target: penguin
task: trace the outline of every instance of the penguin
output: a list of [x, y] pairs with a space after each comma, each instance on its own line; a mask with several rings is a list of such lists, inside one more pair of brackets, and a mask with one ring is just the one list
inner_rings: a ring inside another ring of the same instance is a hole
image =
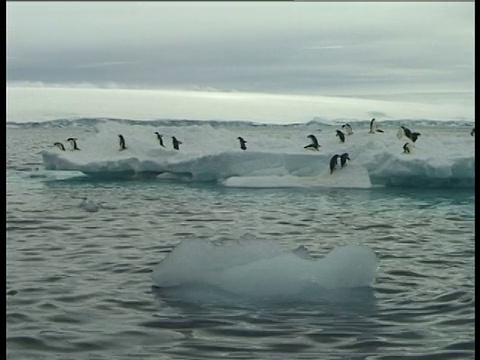
[[80, 150], [77, 146], [76, 140], [78, 139], [76, 138], [68, 138], [67, 141], [71, 144], [72, 148], [72, 150]]
[[417, 132], [413, 132], [412, 134], [411, 132], [410, 139], [414, 144], [418, 138], [418, 136], [421, 136], [421, 134]]
[[330, 163], [330, 173], [332, 174], [334, 170], [338, 164], [338, 158], [341, 156], [337, 154], [336, 154], [331, 158]]
[[344, 143], [345, 141], [345, 136], [343, 132], [339, 130], [336, 130], [336, 136], [339, 137], [340, 141], [340, 142]]
[[123, 136], [122, 135], [118, 135], [119, 139], [120, 151], [122, 151], [126, 149], [127, 149], [125, 142], [125, 140]]
[[[414, 143], [415, 143], [418, 138], [418, 136], [420, 136], [422, 135], [418, 132], [413, 132], [409, 129], [402, 125], [399, 130], [397, 134], [397, 136], [399, 139], [404, 135], [410, 140]], [[402, 133], [403, 131], [403, 135]]]
[[470, 133], [471, 136], [475, 136], [475, 128], [473, 128]]
[[179, 145], [183, 143], [182, 142], [178, 140], [173, 136], [172, 135], [172, 139], [173, 147], [174, 149], [179, 150]]
[[405, 135], [408, 139], [412, 139], [411, 138], [412, 133], [411, 130], [402, 125], [401, 128], [403, 131], [403, 135]]
[[161, 146], [164, 147], [165, 147], [163, 143], [163, 139], [162, 136], [164, 135], [162, 135], [157, 132], [154, 133], [157, 135], [157, 139], [158, 139]]
[[374, 132], [375, 127], [374, 129], [374, 124], [375, 118], [371, 118], [373, 119], [370, 121], [370, 129], [369, 133], [373, 134], [375, 131]]
[[371, 122], [370, 120], [370, 129], [369, 133], [373, 133], [378, 132], [383, 133], [384, 131], [378, 128], [377, 123], [375, 123], [375, 118], [372, 118]]
[[245, 144], [248, 142], [246, 141], [241, 137], [236, 138], [240, 141], [240, 147], [242, 150], [246, 150], [247, 149]]
[[408, 142], [403, 145], [403, 151], [404, 149], [403, 153], [405, 153], [410, 154], [412, 151], [412, 146], [410, 142]]
[[60, 142], [56, 142], [55, 141], [54, 146], [56, 146], [63, 151], [65, 151], [65, 149], [64, 145]]
[[312, 141], [312, 143], [303, 147], [306, 149], [316, 150], [318, 151], [320, 146], [316, 137], [312, 134], [308, 135], [307, 138], [310, 138]]
[[350, 160], [349, 155], [348, 153], [343, 153], [340, 157], [341, 167], [343, 168], [346, 164], [347, 160]]
[[342, 125], [342, 129], [344, 129], [347, 135], [349, 135], [353, 134], [353, 132], [352, 128], [350, 124], [346, 123], [347, 124]]

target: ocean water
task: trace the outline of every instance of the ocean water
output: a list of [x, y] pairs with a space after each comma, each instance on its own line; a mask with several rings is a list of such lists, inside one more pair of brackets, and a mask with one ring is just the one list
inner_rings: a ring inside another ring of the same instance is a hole
[[[380, 124], [385, 133], [368, 134], [368, 122], [353, 124], [354, 132], [342, 145], [334, 134], [338, 124], [313, 123], [285, 126], [211, 122], [153, 122], [83, 119], [7, 125], [6, 355], [8, 359], [448, 359], [474, 359], [474, 255], [474, 138], [469, 124], [450, 122], [402, 122], [422, 134], [411, 155], [401, 153], [405, 138], [397, 139], [398, 122]], [[332, 153], [349, 152], [351, 161], [331, 174], [327, 165]], [[317, 153], [303, 149], [309, 133], [316, 134], [322, 147]], [[125, 135], [128, 149], [119, 153], [117, 133]], [[178, 152], [171, 149], [172, 133], [184, 142]], [[68, 137], [78, 137], [79, 152], [69, 151]], [[164, 133], [166, 149], [160, 148], [153, 131]], [[240, 151], [236, 135], [246, 138], [248, 150]], [[51, 145], [60, 140], [68, 150], [64, 152]], [[96, 208], [81, 206], [86, 197]]]

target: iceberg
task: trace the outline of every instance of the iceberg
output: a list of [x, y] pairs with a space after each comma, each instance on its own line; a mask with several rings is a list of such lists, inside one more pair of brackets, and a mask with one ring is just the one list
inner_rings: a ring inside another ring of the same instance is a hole
[[291, 251], [286, 251], [273, 241], [254, 239], [244, 239], [236, 241], [228, 241], [218, 244], [201, 240], [183, 240], [157, 265], [152, 275], [153, 285], [165, 291], [171, 290], [188, 296], [190, 289], [192, 293], [203, 286], [214, 297], [213, 293], [233, 295], [248, 299], [281, 300], [316, 299], [319, 295], [345, 289], [367, 288], [372, 286], [377, 275], [378, 262], [375, 253], [368, 247], [357, 245], [338, 246], [333, 249], [323, 258], [311, 258], [303, 246]]
[[[435, 126], [424, 127], [421, 131], [421, 137], [415, 142], [411, 154], [404, 153], [403, 146], [409, 139], [397, 137], [398, 127], [394, 125], [382, 124], [383, 133], [369, 134], [366, 126], [353, 125], [354, 131], [342, 144], [334, 134], [339, 125], [317, 125], [283, 127], [271, 126], [262, 127], [249, 125], [224, 127], [210, 123], [196, 123], [179, 126], [161, 122], [145, 125], [103, 121], [95, 124], [96, 131], [76, 140], [83, 151], [62, 151], [54, 147], [41, 151], [45, 170], [76, 171], [97, 179], [117, 179], [154, 178], [160, 180], [194, 182], [214, 182], [225, 187], [327, 187], [355, 188], [390, 187], [474, 187], [475, 177], [475, 164], [474, 138], [469, 131], [448, 131], [448, 126], [441, 131]], [[349, 153], [350, 161], [342, 168], [338, 168], [330, 175], [329, 164], [332, 155]], [[310, 141], [305, 137], [314, 131], [321, 146], [318, 151], [303, 149]], [[120, 151], [117, 134], [123, 134], [128, 149]], [[182, 142], [180, 150], [173, 149], [171, 140], [174, 135]], [[247, 140], [247, 150], [242, 150], [237, 139], [240, 135]], [[166, 148], [160, 147], [155, 131], [162, 134]]]

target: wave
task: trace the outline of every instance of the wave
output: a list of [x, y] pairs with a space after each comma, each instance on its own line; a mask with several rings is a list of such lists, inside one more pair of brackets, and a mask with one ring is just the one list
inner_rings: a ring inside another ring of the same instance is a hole
[[[270, 126], [260, 128], [247, 126], [232, 128], [201, 123], [189, 124], [189, 126], [151, 125], [100, 121], [95, 124], [96, 134], [89, 134], [77, 140], [82, 151], [62, 151], [55, 147], [40, 152], [46, 170], [78, 171], [96, 179], [117, 179], [154, 178], [159, 180], [205, 182], [211, 182], [230, 187], [326, 187], [359, 188], [384, 187], [474, 187], [474, 137], [466, 130], [450, 131], [446, 128], [422, 128], [422, 134], [414, 145], [410, 154], [404, 153], [403, 146], [408, 140], [404, 137], [398, 140], [396, 127], [384, 126], [384, 133], [369, 134], [367, 130], [354, 125], [354, 133], [346, 137], [345, 143], [341, 143], [335, 135], [335, 128], [314, 129], [321, 146], [319, 151], [310, 151], [303, 148], [309, 141], [306, 137], [313, 129], [290, 127], [281, 129]], [[345, 166], [330, 173], [329, 164], [333, 154], [349, 153], [350, 160]], [[119, 152], [118, 137], [119, 133], [124, 135], [128, 149]], [[171, 136], [176, 136], [182, 143], [179, 151], [172, 149]], [[247, 141], [247, 151], [241, 151], [237, 138], [241, 134]], [[159, 145], [155, 131], [164, 135], [165, 148]]]

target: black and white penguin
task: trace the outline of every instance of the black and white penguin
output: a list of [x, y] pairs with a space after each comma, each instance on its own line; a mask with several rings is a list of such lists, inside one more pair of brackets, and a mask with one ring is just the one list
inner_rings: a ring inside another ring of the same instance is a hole
[[346, 123], [347, 124], [342, 125], [342, 129], [344, 129], [347, 135], [349, 135], [353, 134], [353, 130], [350, 124]]
[[54, 145], [55, 146], [62, 150], [63, 151], [65, 151], [65, 147], [64, 146], [61, 142], [55, 142]]
[[341, 167], [343, 168], [346, 164], [347, 160], [350, 160], [349, 155], [348, 153], [342, 153], [344, 154], [340, 155], [340, 159]]
[[316, 150], [318, 151], [320, 146], [316, 137], [312, 134], [311, 134], [306, 137], [309, 138], [310, 138], [312, 142], [312, 143], [303, 147], [306, 149]]
[[371, 122], [370, 120], [370, 129], [369, 133], [373, 133], [371, 134], [375, 133], [375, 126], [374, 124], [375, 118], [372, 118]]
[[413, 132], [413, 134], [412, 132], [409, 139], [414, 143], [415, 143], [418, 138], [418, 136], [421, 136], [421, 134], [417, 132]]
[[236, 138], [240, 141], [240, 147], [242, 150], [246, 150], [247, 149], [245, 144], [248, 142], [246, 141], [241, 137]]
[[340, 141], [340, 142], [344, 143], [345, 141], [345, 136], [343, 132], [339, 130], [336, 130], [336, 136], [339, 137]]
[[336, 154], [331, 158], [330, 163], [330, 173], [332, 174], [338, 164], [338, 157], [339, 159], [340, 155]]
[[182, 142], [178, 140], [173, 136], [172, 135], [172, 139], [173, 147], [174, 149], [179, 150], [179, 145], [183, 143]]
[[376, 122], [375, 123], [375, 118], [371, 118], [373, 119], [370, 122], [370, 129], [369, 133], [373, 133], [378, 132], [383, 133], [384, 131], [378, 128], [378, 126]]
[[404, 151], [402, 152], [409, 154], [411, 153], [413, 148], [412, 149], [412, 144], [409, 142], [408, 142], [403, 145], [403, 149]]
[[406, 128], [406, 127], [402, 125], [401, 127], [403, 130], [404, 135], [409, 139], [411, 139], [412, 131], [408, 128]]
[[163, 143], [163, 139], [162, 136], [164, 135], [162, 135], [157, 132], [154, 133], [157, 135], [157, 139], [158, 139], [161, 146], [164, 147], [165, 147]]
[[67, 141], [71, 144], [72, 148], [72, 150], [80, 150], [77, 146], [76, 140], [78, 139], [76, 138], [68, 138]]
[[125, 142], [125, 140], [123, 136], [122, 135], [118, 135], [119, 139], [119, 141], [120, 149], [118, 150], [122, 151], [126, 149], [127, 149]]
[[398, 132], [397, 133], [397, 138], [401, 139], [403, 135], [413, 142], [414, 143], [419, 138], [417, 137], [422, 135], [418, 132], [413, 132], [409, 129], [402, 125], [401, 125]]
[[474, 127], [471, 131], [470, 135], [473, 136], [475, 136], [475, 129]]

